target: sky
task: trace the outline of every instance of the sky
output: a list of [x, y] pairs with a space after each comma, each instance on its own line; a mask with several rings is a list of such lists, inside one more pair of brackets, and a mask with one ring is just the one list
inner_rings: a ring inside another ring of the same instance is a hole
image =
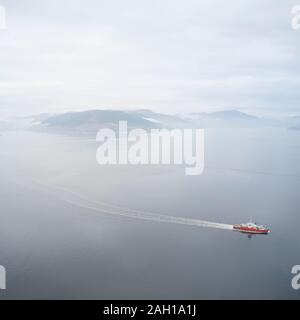
[[6, 29], [0, 31], [0, 118], [38, 113], [61, 112], [91, 109], [134, 109], [145, 108], [167, 113], [181, 113], [237, 109], [254, 114], [278, 116], [299, 114], [300, 89], [300, 30], [295, 30], [291, 27], [292, 9], [300, 0], [257, 0], [229, 1], [211, 0], [150, 0], [0, 0], [0, 5], [6, 9]]

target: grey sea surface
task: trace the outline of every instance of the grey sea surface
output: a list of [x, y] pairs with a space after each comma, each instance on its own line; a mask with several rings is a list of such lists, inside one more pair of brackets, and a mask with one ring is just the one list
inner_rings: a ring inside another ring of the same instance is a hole
[[[92, 139], [26, 131], [6, 132], [0, 136], [0, 265], [5, 266], [7, 273], [7, 290], [0, 292], [0, 299], [254, 299], [300, 299], [300, 292], [292, 289], [291, 285], [293, 265], [300, 264], [300, 196], [300, 132], [281, 129], [207, 129], [205, 133], [205, 170], [201, 176], [186, 176], [184, 166], [99, 166], [96, 161], [97, 142]], [[245, 235], [233, 231], [143, 220], [100, 211], [104, 202], [116, 206], [166, 215], [231, 224], [252, 221], [270, 226], [272, 233], [266, 236], [254, 236], [250, 239]], [[87, 207], [88, 202], [97, 205], [98, 211]]]

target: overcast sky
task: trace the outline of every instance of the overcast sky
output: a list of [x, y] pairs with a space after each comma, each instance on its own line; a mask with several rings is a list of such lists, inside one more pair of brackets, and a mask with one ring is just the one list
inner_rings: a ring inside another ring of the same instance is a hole
[[171, 113], [210, 111], [233, 108], [261, 115], [298, 114], [300, 103], [300, 30], [291, 29], [291, 9], [298, 1], [280, 0], [219, 0], [69, 0], [0, 0], [0, 4], [6, 8], [7, 20], [7, 30], [0, 30], [0, 117], [34, 113], [103, 108], [123, 109], [144, 108]]

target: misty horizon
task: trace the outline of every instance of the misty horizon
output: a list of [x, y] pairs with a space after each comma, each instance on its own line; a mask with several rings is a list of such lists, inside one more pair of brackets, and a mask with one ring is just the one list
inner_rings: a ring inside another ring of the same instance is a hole
[[244, 4], [222, 2], [218, 0], [202, 2], [191, 0], [184, 3], [171, 1], [148, 3], [132, 0], [127, 3], [117, 0], [113, 3], [91, 0], [83, 2], [79, 0], [70, 2], [53, 0], [49, 3], [31, 0], [22, 3], [14, 0], [1, 0], [7, 14], [7, 28], [0, 31], [2, 71], [0, 78], [0, 101], [2, 117], [43, 113], [78, 111], [104, 106], [110, 109], [146, 108], [172, 114], [184, 112], [209, 112], [234, 108], [260, 116], [270, 116], [293, 115], [298, 114], [300, 64], [299, 59], [299, 33], [291, 28], [291, 11], [294, 1], [259, 1], [247, 0]]

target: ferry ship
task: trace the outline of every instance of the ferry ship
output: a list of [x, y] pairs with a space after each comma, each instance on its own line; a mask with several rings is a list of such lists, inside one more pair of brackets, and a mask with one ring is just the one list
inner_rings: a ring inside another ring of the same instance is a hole
[[244, 233], [255, 234], [268, 234], [271, 232], [269, 228], [261, 225], [257, 225], [256, 223], [248, 222], [250, 223], [242, 224], [235, 224], [233, 227], [234, 230]]

